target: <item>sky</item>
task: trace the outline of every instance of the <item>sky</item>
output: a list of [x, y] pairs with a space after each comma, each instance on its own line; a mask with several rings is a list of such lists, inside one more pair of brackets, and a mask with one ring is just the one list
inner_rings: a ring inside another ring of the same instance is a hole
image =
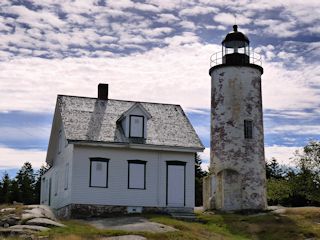
[[274, 157], [282, 164], [291, 165], [294, 150], [300, 149], [311, 140], [320, 140], [320, 40], [320, 10], [318, 0], [241, 0], [237, 1], [225, 0], [111, 0], [0, 0], [0, 172], [7, 171], [12, 174], [28, 160], [37, 168], [44, 164], [57, 94], [96, 97], [98, 83], [109, 83], [109, 98], [138, 101], [146, 101], [179, 104], [183, 107], [206, 148], [202, 156], [204, 169], [208, 167], [209, 157], [210, 127], [210, 98], [211, 80], [208, 73], [210, 66], [210, 56], [216, 52], [221, 51], [221, 42], [227, 33], [232, 31], [232, 25], [237, 23], [240, 31], [249, 36], [251, 48], [261, 55], [264, 72], [262, 76], [262, 86], [264, 117], [265, 147], [267, 161]]

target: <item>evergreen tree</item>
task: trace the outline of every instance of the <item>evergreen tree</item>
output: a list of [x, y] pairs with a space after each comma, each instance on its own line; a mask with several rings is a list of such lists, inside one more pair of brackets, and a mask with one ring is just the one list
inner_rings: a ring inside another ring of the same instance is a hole
[[271, 162], [270, 163], [266, 163], [266, 175], [267, 179], [272, 179], [270, 178], [276, 179], [280, 179], [284, 178], [284, 176], [285, 172], [284, 172], [275, 158], [272, 158]]
[[10, 191], [10, 202], [13, 203], [14, 201], [18, 202], [22, 202], [22, 199], [18, 183], [16, 179], [12, 179], [14, 180], [11, 180]]
[[40, 169], [37, 171], [35, 185], [35, 203], [40, 203], [41, 184], [41, 177], [45, 174], [48, 169], [48, 166], [46, 166], [42, 165]]
[[202, 196], [203, 190], [203, 176], [204, 178], [207, 174], [207, 172], [202, 170], [201, 167], [202, 161], [199, 155], [199, 154], [196, 153], [195, 156], [195, 205], [198, 206], [202, 206], [203, 202], [203, 194]]
[[21, 199], [21, 201], [25, 204], [30, 204], [35, 203], [35, 175], [31, 163], [27, 162], [26, 162], [19, 171], [16, 177], [16, 180], [18, 184], [19, 192]]
[[7, 172], [5, 172], [2, 178], [2, 180], [0, 186], [0, 203], [10, 203], [10, 184], [11, 186], [10, 178]]

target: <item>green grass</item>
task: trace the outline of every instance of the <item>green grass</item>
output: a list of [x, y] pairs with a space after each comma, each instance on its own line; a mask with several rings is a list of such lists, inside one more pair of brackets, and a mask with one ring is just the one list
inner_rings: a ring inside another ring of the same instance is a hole
[[123, 235], [130, 234], [135, 234], [140, 235], [152, 240], [195, 240], [199, 239], [226, 240], [243, 240], [247, 239], [262, 240], [300, 240], [309, 238], [316, 239], [320, 239], [320, 208], [310, 208], [289, 208], [285, 213], [281, 215], [270, 213], [250, 215], [214, 213], [197, 213], [198, 222], [189, 222], [177, 220], [163, 215], [144, 215], [152, 221], [157, 222], [171, 226], [179, 230], [174, 232], [162, 233], [132, 232], [113, 230], [100, 230], [86, 224], [82, 221], [73, 220], [63, 221], [67, 228], [54, 228], [46, 232], [38, 234], [54, 240], [63, 240], [68, 239], [73, 240], [98, 239], [102, 237]]

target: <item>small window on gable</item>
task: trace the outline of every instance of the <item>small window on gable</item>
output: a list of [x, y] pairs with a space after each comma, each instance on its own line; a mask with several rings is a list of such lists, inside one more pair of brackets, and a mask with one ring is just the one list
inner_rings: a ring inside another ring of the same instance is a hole
[[244, 135], [245, 139], [252, 139], [253, 137], [253, 121], [251, 120], [244, 120]]
[[129, 121], [129, 137], [133, 137], [142, 138], [144, 137], [144, 116], [134, 115], [130, 115]]
[[108, 186], [108, 169], [109, 159], [99, 158], [90, 158], [90, 177], [89, 186], [92, 187], [96, 187], [107, 188]]
[[64, 190], [67, 190], [69, 186], [69, 163], [67, 163], [65, 169], [65, 177], [64, 181], [65, 179], [64, 186]]
[[60, 154], [62, 150], [62, 130], [59, 131], [58, 140], [58, 154]]
[[146, 189], [146, 161], [136, 160], [128, 160], [128, 189]]
[[58, 194], [58, 190], [59, 180], [59, 176], [57, 171], [54, 176], [55, 180], [55, 186], [54, 195], [57, 196]]

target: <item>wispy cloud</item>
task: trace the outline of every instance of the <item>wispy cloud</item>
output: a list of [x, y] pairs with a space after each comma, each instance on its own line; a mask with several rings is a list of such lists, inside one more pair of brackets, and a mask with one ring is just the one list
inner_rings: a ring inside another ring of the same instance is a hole
[[45, 164], [45, 161], [46, 151], [39, 150], [35, 149], [25, 150], [19, 150], [0, 146], [0, 169], [13, 168], [20, 168], [25, 162], [29, 162], [33, 165], [31, 166], [38, 168]]

